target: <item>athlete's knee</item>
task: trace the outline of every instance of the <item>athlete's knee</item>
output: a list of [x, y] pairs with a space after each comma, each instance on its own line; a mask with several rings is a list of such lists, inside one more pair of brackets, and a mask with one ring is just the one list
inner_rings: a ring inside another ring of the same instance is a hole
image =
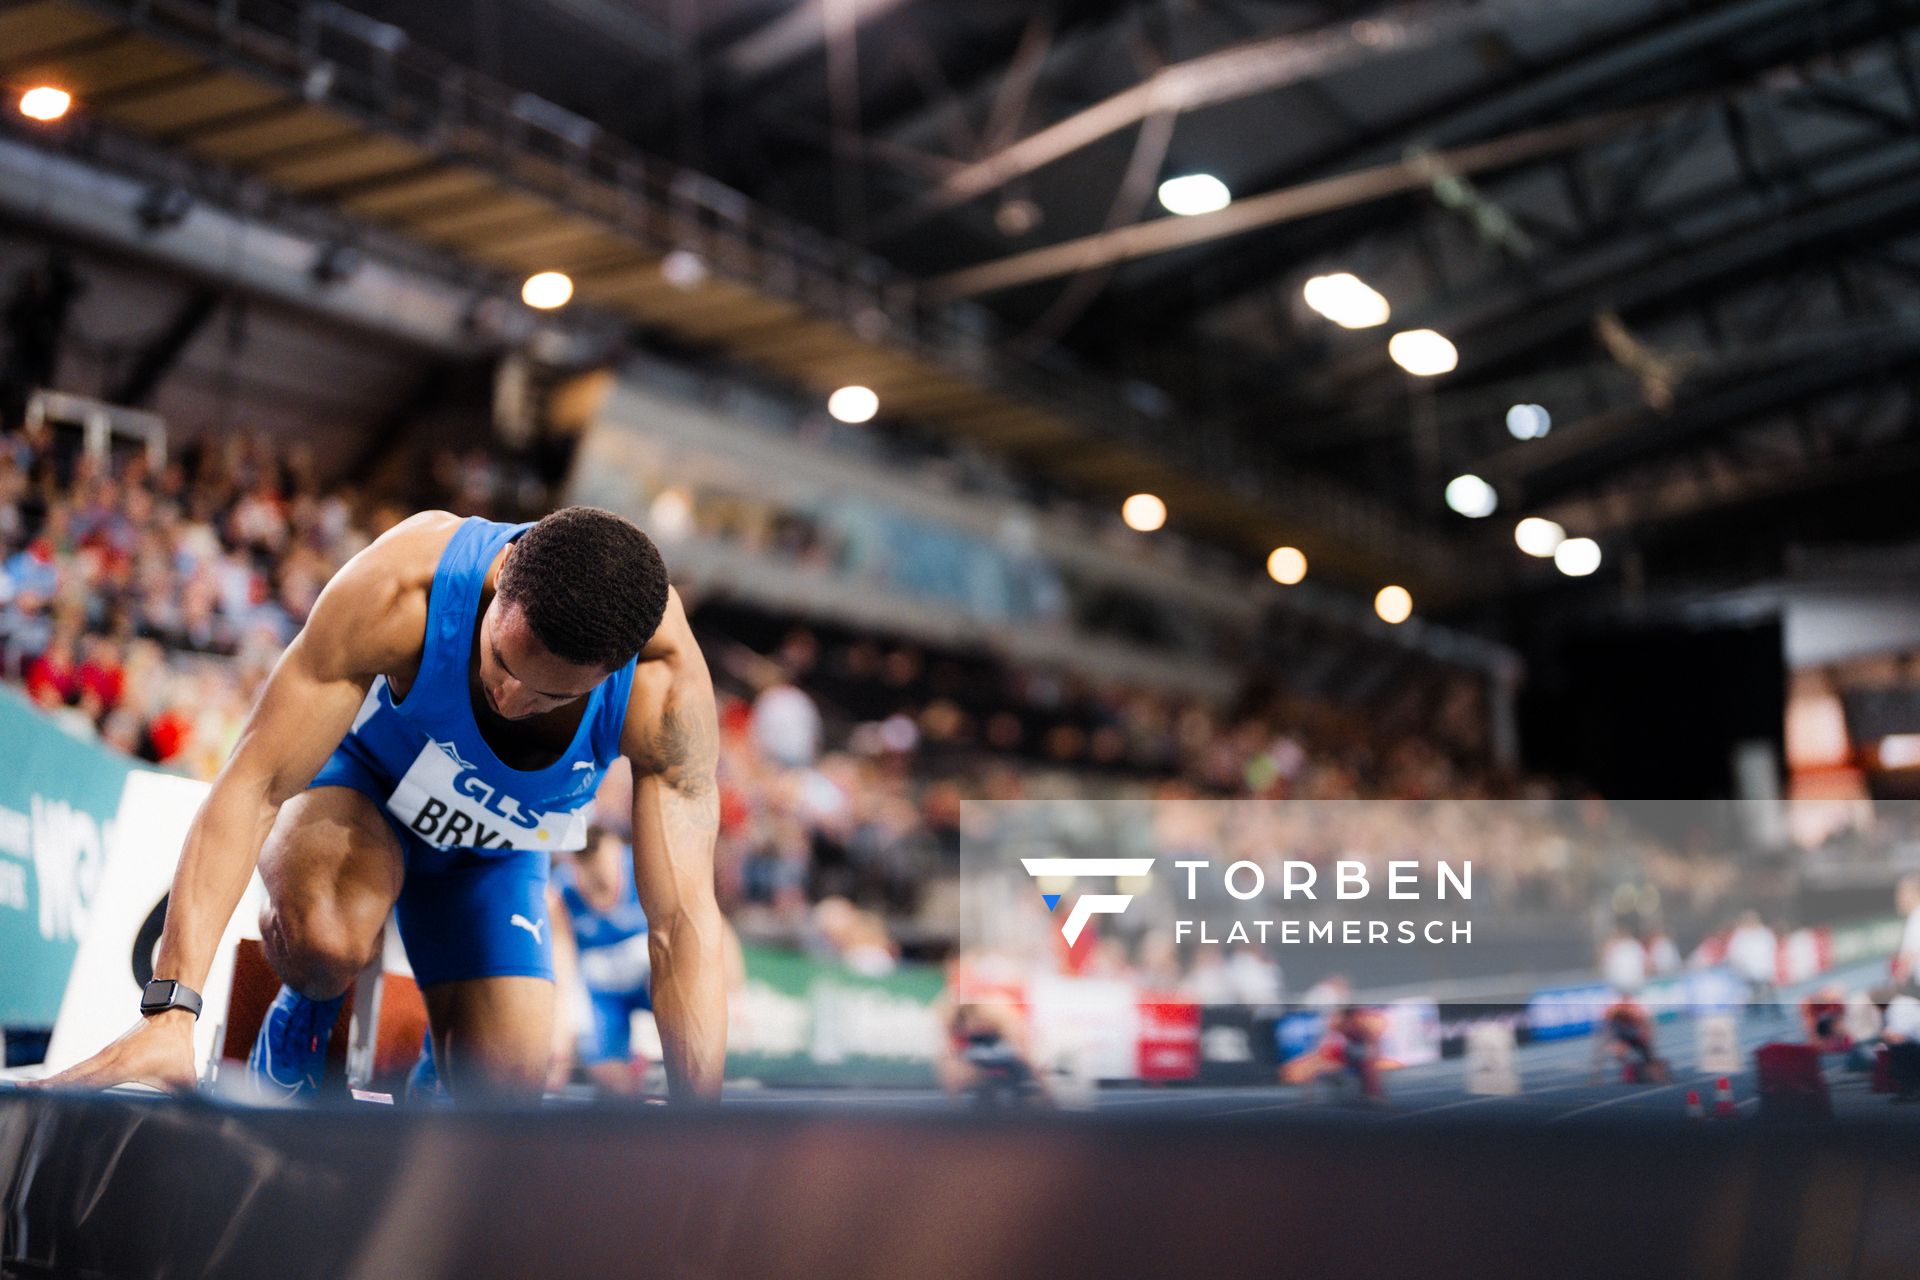
[[377, 923], [370, 931], [365, 922], [333, 902], [294, 898], [270, 903], [262, 909], [261, 930], [268, 955], [283, 981], [300, 993], [316, 999], [329, 999], [344, 992], [364, 965], [371, 959], [379, 937]]

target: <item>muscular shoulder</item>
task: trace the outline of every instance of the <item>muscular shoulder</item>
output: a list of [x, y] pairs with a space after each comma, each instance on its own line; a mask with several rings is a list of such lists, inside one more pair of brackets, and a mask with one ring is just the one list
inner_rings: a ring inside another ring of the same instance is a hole
[[461, 518], [439, 510], [419, 513], [388, 530], [346, 564], [329, 582], [299, 638], [316, 662], [343, 675], [370, 676], [406, 667], [417, 659], [424, 641], [429, 590], [442, 552], [461, 523]]
[[461, 517], [442, 511], [432, 510], [418, 513], [402, 521], [379, 537], [343, 568], [342, 575], [357, 569], [365, 587], [379, 585], [396, 592], [427, 592], [442, 554], [463, 522]]
[[711, 757], [717, 749], [717, 726], [710, 675], [677, 592], [670, 590], [667, 609], [657, 632], [641, 654], [636, 667], [622, 738], [622, 751], [637, 765], [664, 774], [691, 767], [711, 768]]

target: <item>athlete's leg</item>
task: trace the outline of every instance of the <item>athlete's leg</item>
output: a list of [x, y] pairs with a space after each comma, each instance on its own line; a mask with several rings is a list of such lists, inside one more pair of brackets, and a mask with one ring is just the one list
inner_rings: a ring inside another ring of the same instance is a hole
[[299, 794], [285, 804], [261, 855], [260, 871], [269, 896], [260, 921], [267, 956], [288, 987], [313, 1000], [330, 1000], [340, 996], [375, 952], [382, 928], [403, 886], [404, 860], [400, 842], [369, 796], [345, 786], [323, 786]]
[[552, 1049], [555, 995], [546, 903], [547, 855], [540, 852], [480, 853], [464, 850], [440, 851], [416, 847], [396, 909], [402, 936], [428, 1008], [436, 1069], [455, 1099], [487, 1093], [537, 1097], [544, 1085]]
[[403, 856], [398, 839], [368, 795], [346, 786], [327, 785], [304, 792], [284, 805], [262, 853], [260, 868], [269, 896], [260, 921], [266, 952], [284, 984], [263, 1020], [248, 1061], [255, 1085], [276, 1096], [295, 1098], [313, 1094], [321, 1088], [329, 1040], [347, 987], [378, 946], [381, 929], [402, 886]]
[[422, 989], [428, 1010], [438, 1071], [452, 1094], [463, 1100], [486, 1094], [538, 1098], [545, 1085], [552, 1045], [555, 992], [553, 981], [540, 977], [505, 976], [446, 982]]

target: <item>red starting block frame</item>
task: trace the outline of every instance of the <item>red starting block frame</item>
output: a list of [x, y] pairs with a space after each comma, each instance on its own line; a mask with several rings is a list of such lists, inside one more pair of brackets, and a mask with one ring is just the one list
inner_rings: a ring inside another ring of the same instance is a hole
[[[408, 1075], [417, 1060], [428, 1023], [425, 1004], [415, 980], [408, 974], [386, 969], [383, 953], [363, 969], [349, 989], [329, 1042], [325, 1086], [402, 1095]], [[243, 938], [237, 943], [232, 980], [219, 1052], [222, 1070], [243, 1070], [256, 1036], [281, 983], [259, 940]]]

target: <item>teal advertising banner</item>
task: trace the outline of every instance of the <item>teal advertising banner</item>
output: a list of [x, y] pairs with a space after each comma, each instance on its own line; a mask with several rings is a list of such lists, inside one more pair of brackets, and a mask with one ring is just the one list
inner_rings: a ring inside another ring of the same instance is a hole
[[0, 689], [0, 1025], [46, 1027], [53, 1025], [79, 943], [86, 933], [90, 907], [99, 889], [124, 786], [134, 763], [97, 744], [66, 733], [11, 690]]
[[729, 1029], [728, 1078], [749, 1078], [776, 1085], [930, 1086], [942, 1034], [933, 1006], [945, 983], [937, 967], [904, 965], [883, 977], [868, 977], [794, 953], [751, 944], [745, 948], [747, 988], [736, 997]]

